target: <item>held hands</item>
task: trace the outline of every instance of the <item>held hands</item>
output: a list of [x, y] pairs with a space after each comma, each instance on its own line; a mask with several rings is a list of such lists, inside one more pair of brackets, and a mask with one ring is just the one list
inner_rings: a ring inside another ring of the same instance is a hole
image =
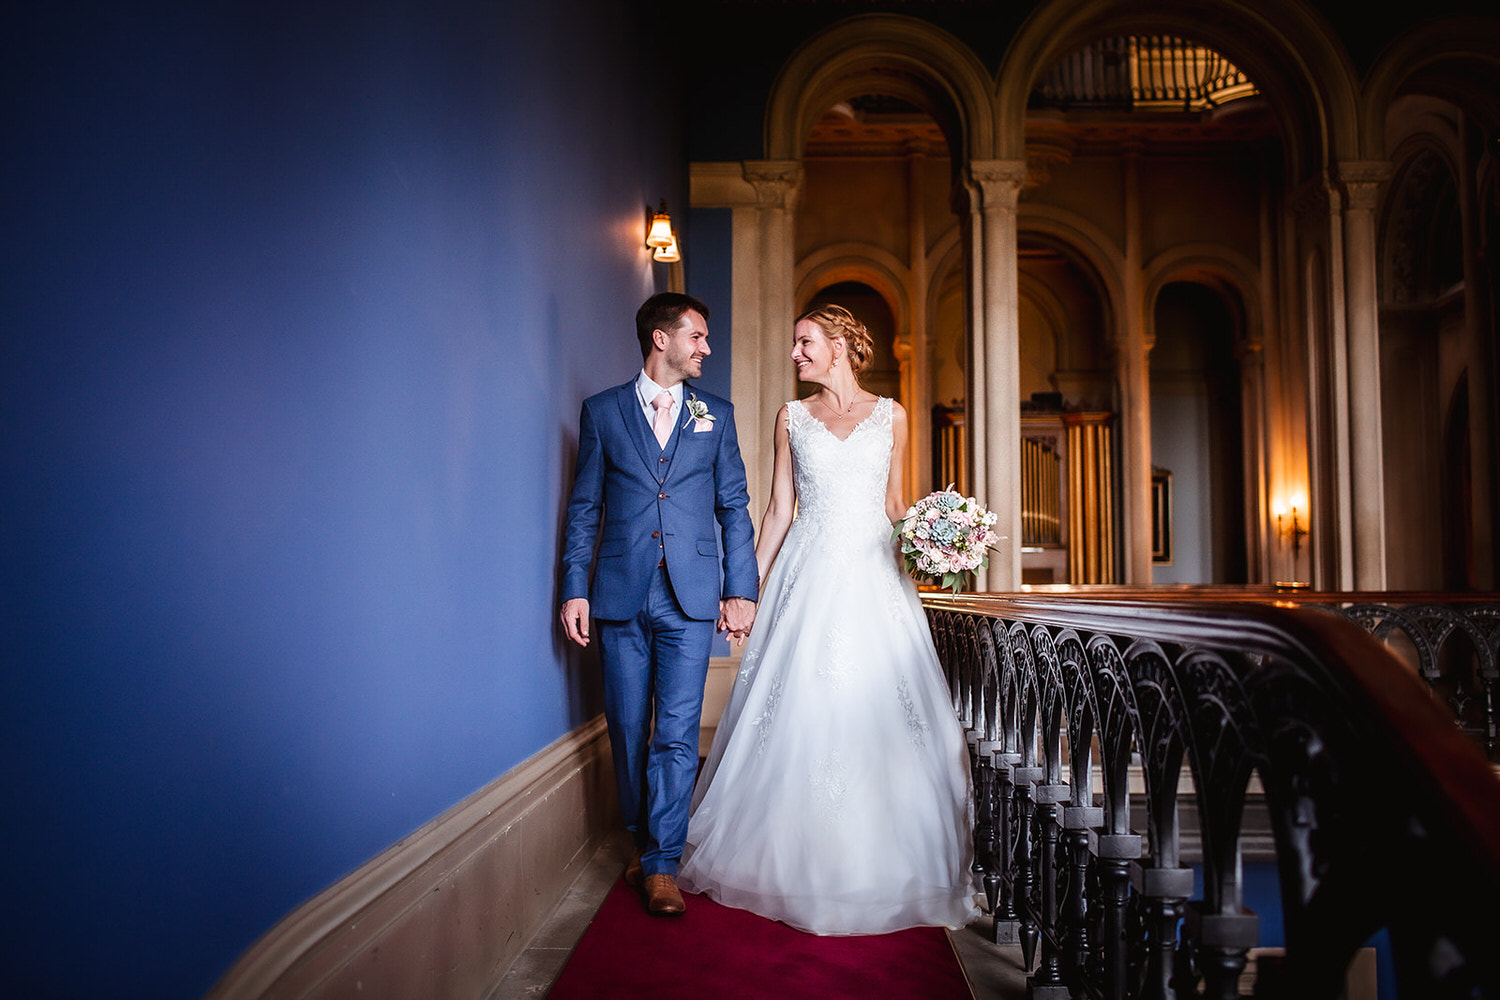
[[[720, 601], [720, 615], [716, 626], [718, 631], [725, 632], [741, 646], [749, 635], [756, 613], [756, 603], [745, 598], [728, 598]], [[590, 641], [589, 626], [590, 617], [589, 602], [584, 598], [575, 598], [564, 603], [561, 609], [560, 616], [568, 639], [582, 647], [587, 647]]]
[[757, 606], [755, 602], [744, 598], [733, 597], [720, 600], [720, 614], [716, 627], [719, 632], [727, 632], [730, 638], [736, 641], [737, 645], [742, 646], [749, 634], [755, 618]]
[[589, 644], [589, 626], [590, 614], [589, 603], [586, 598], [573, 598], [563, 604], [560, 614], [568, 639], [583, 647]]

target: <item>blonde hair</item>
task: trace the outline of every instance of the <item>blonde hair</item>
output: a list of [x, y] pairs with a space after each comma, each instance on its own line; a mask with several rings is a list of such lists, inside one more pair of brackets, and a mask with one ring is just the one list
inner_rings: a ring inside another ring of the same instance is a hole
[[867, 328], [855, 318], [847, 308], [834, 304], [827, 304], [808, 310], [795, 321], [809, 320], [816, 323], [829, 340], [843, 340], [851, 371], [857, 376], [869, 368], [874, 356], [874, 342]]

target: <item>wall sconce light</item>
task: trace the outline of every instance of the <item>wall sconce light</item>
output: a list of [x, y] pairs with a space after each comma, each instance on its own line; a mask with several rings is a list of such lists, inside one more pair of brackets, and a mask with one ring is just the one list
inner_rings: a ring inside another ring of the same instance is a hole
[[648, 226], [645, 244], [653, 249], [653, 260], [670, 263], [680, 261], [681, 257], [676, 236], [672, 228], [664, 199], [657, 210], [653, 211], [648, 207]]
[[[1309, 529], [1305, 527], [1302, 519], [1305, 515], [1306, 505], [1306, 498], [1303, 493], [1292, 494], [1285, 505], [1279, 502], [1272, 507], [1276, 522], [1278, 538], [1284, 541], [1289, 538], [1292, 551], [1292, 576], [1296, 577], [1302, 539], [1309, 534]], [[1307, 587], [1306, 583], [1278, 582], [1277, 587]]]
[[660, 204], [660, 208], [654, 212], [648, 207], [648, 227], [645, 241], [646, 245], [654, 250], [659, 250], [675, 245], [675, 237], [671, 228], [671, 220], [667, 212], [666, 204], [664, 200]]
[[1287, 501], [1290, 507], [1289, 518], [1287, 508], [1278, 503], [1274, 509], [1277, 525], [1278, 536], [1290, 536], [1294, 555], [1300, 552], [1302, 538], [1308, 534], [1308, 530], [1303, 526], [1299, 518], [1299, 509], [1305, 510], [1306, 500], [1302, 494], [1295, 494]]
[[653, 252], [653, 259], [657, 261], [670, 263], [680, 261], [681, 256], [675, 234], [672, 234], [671, 242], [666, 246], [656, 248]]

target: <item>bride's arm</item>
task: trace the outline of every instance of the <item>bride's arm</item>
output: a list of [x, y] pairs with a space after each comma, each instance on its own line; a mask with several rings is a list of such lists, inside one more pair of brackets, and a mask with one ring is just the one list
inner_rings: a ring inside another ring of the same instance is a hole
[[904, 475], [905, 471], [904, 454], [906, 449], [908, 433], [908, 424], [905, 410], [899, 403], [892, 400], [892, 435], [893, 439], [887, 487], [886, 506], [888, 519], [893, 523], [905, 517], [908, 505], [904, 499]]
[[774, 435], [774, 463], [770, 497], [761, 522], [755, 553], [762, 588], [770, 567], [778, 553], [793, 520], [796, 499], [791, 460], [788, 423], [789, 419], [787, 406], [783, 405], [776, 415]]

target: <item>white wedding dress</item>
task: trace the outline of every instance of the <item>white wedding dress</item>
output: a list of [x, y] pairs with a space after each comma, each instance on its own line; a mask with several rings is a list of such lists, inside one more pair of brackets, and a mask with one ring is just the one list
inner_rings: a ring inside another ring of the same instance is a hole
[[972, 812], [968, 755], [915, 588], [899, 567], [884, 506], [892, 439], [892, 401], [881, 397], [870, 415], [842, 442], [795, 400], [787, 405], [798, 511], [762, 590], [757, 620], [743, 654], [742, 665], [698, 783], [678, 882], [682, 888], [819, 934], [874, 934], [925, 924], [959, 928], [978, 915], [970, 873]]

